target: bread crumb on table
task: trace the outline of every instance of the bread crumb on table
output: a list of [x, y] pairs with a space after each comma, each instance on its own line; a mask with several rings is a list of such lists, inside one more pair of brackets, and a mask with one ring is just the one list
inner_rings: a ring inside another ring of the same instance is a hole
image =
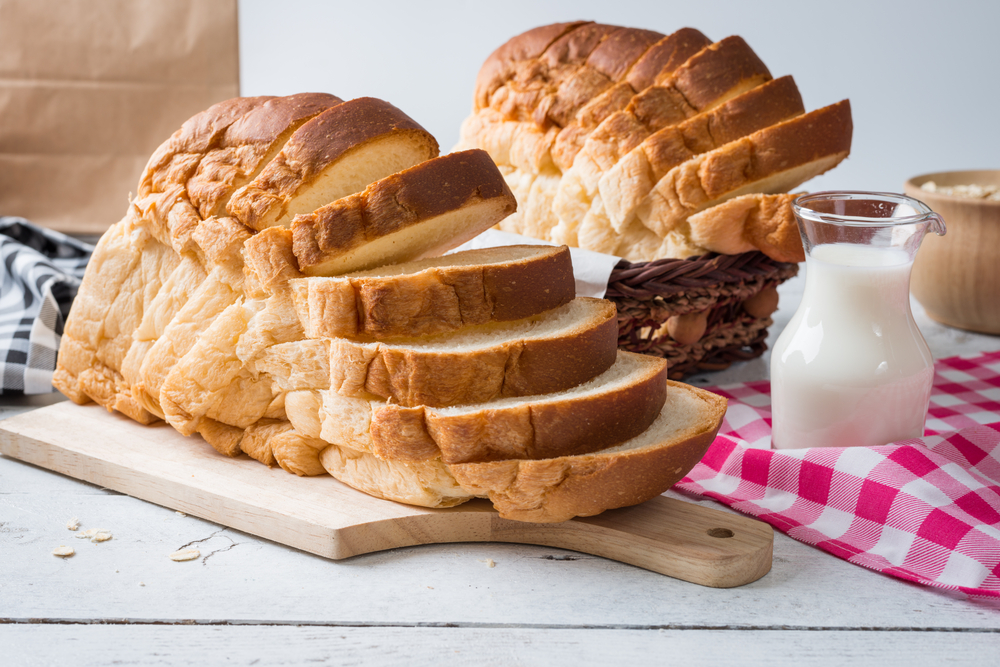
[[169, 555], [169, 559], [179, 562], [193, 560], [200, 557], [200, 551], [196, 549], [182, 549]]
[[105, 529], [95, 529], [91, 528], [83, 531], [74, 536], [79, 539], [91, 539], [92, 542], [103, 542], [112, 539], [112, 533]]
[[55, 548], [52, 553], [55, 557], [56, 556], [63, 558], [71, 557], [75, 554], [75, 550], [71, 547], [62, 545]]
[[490, 558], [486, 558], [488, 559], [482, 559], [478, 562], [482, 562], [484, 563], [490, 568], [494, 568], [496, 564], [494, 560]]
[[71, 531], [75, 531], [79, 529], [80, 523], [78, 518], [75, 517], [66, 522], [66, 528]]

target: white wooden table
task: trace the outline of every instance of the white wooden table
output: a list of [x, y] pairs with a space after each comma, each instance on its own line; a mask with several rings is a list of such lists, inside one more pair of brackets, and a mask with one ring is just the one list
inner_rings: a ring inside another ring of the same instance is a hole
[[[726, 590], [705, 588], [604, 559], [543, 547], [496, 544], [435, 545], [400, 549], [332, 562], [0, 456], [0, 665], [318, 664], [481, 665], [747, 665], [878, 664], [915, 666], [941, 664], [1000, 665], [1000, 602], [986, 602], [902, 582], [848, 563], [776, 532], [772, 572], [753, 584]], [[936, 325], [914, 304], [915, 315], [936, 357], [1000, 349], [1000, 337], [972, 334]], [[693, 378], [694, 384], [719, 384], [767, 378], [767, 355], [720, 373]], [[798, 304], [802, 276], [782, 286], [782, 304], [771, 332], [771, 344]], [[110, 529], [114, 539], [100, 544], [76, 538], [64, 525], [76, 516], [84, 528]], [[1, 402], [0, 416], [10, 416], [59, 399], [55, 396]], [[199, 560], [175, 563], [166, 556], [188, 545], [201, 550]], [[61, 544], [76, 548], [76, 556], [65, 560], [50, 555]]]

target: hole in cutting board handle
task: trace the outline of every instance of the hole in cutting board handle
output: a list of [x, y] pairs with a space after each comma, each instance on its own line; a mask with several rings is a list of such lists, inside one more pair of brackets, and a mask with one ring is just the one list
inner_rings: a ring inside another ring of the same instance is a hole
[[708, 530], [707, 533], [709, 536], [717, 538], [730, 538], [734, 536], [734, 532], [732, 530], [724, 528], [714, 528]]

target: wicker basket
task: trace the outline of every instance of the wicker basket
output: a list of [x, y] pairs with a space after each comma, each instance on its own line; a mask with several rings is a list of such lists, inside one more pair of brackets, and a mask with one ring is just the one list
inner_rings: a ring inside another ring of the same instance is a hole
[[[709, 254], [685, 259], [667, 259], [634, 263], [623, 260], [612, 270], [606, 295], [618, 307], [619, 348], [664, 357], [669, 361], [669, 376], [673, 379], [682, 379], [696, 372], [725, 369], [733, 362], [759, 357], [766, 349], [767, 328], [772, 322], [770, 317], [754, 317], [743, 308], [744, 302], [766, 289], [774, 287], [797, 274], [799, 265], [778, 262], [757, 251], [734, 255]], [[681, 345], [667, 334], [667, 320], [673, 316], [708, 311], [705, 333], [695, 343]]]

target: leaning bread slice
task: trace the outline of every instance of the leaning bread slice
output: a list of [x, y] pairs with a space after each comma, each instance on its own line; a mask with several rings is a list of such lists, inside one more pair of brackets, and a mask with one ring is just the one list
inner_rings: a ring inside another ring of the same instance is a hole
[[510, 321], [532, 316], [568, 303], [574, 298], [575, 286], [569, 248], [534, 245], [521, 245], [463, 251], [444, 256], [391, 265], [335, 277], [315, 277], [292, 281], [296, 307], [308, 338], [370, 336], [376, 339], [399, 336], [429, 335], [494, 321]]
[[799, 194], [749, 194], [734, 198], [689, 217], [690, 237], [694, 243], [710, 251], [726, 254], [735, 254], [757, 250], [778, 261], [795, 263], [804, 261], [804, 250], [791, 204]]
[[596, 185], [613, 226], [619, 232], [633, 216], [635, 209], [656, 183], [672, 169], [690, 159], [760, 130], [803, 114], [805, 110], [798, 89], [791, 76], [785, 76], [756, 87], [707, 112], [676, 125], [659, 130], [648, 137], [638, 146], [612, 163], [618, 154], [606, 156], [596, 155], [588, 160], [578, 158], [572, 171], [579, 171], [589, 189]]
[[792, 77], [786, 76], [758, 86], [708, 111], [653, 133], [636, 145], [645, 132], [631, 132], [630, 126], [618, 127], [630, 117], [623, 114], [602, 125], [577, 156], [572, 168], [564, 174], [552, 204], [560, 220], [554, 235], [580, 243], [580, 236], [591, 238], [588, 248], [608, 252], [607, 246], [592, 242], [595, 228], [610, 227], [607, 232], [622, 233], [635, 215], [635, 210], [661, 177], [685, 161], [760, 130], [802, 114], [804, 109], [800, 95]]
[[227, 205], [228, 213], [253, 229], [260, 230], [273, 226], [287, 226], [295, 214], [311, 212], [330, 202], [359, 191], [372, 182], [438, 155], [438, 144], [431, 135], [407, 115], [387, 102], [373, 98], [359, 98], [329, 108], [298, 128], [279, 153], [252, 182], [236, 191]]
[[710, 392], [677, 382], [668, 381], [667, 398], [660, 413], [648, 429], [630, 440], [614, 447], [587, 454], [538, 460], [507, 460], [483, 463], [450, 464], [449, 469], [462, 488], [480, 496], [488, 496], [502, 518], [530, 522], [560, 522], [579, 516], [593, 516], [606, 510], [638, 504], [661, 494], [682, 478], [699, 461], [714, 439], [726, 410], [726, 399]]
[[[624, 112], [637, 123], [629, 134], [649, 133], [677, 123], [714, 107], [772, 79], [767, 68], [743, 39], [737, 36], [731, 36], [706, 47], [691, 57], [674, 71], [661, 73], [657, 79], [656, 84], [638, 92], [630, 100]], [[588, 133], [575, 133], [565, 128], [557, 139], [552, 151], [555, 164], [564, 171], [572, 167], [577, 154], [588, 137]], [[604, 122], [614, 114], [603, 116]]]
[[370, 453], [385, 459], [403, 461], [425, 461], [440, 456], [445, 463], [499, 460], [511, 458], [545, 458], [597, 450], [633, 437], [646, 428], [659, 412], [664, 400], [667, 369], [664, 359], [620, 351], [616, 363], [608, 370], [588, 382], [566, 391], [540, 396], [497, 399], [486, 403], [442, 408], [406, 407], [388, 403], [343, 396], [331, 390], [324, 392], [321, 439]]
[[773, 194], [785, 192], [839, 164], [850, 152], [852, 133], [851, 109], [848, 99], [770, 127], [689, 160], [666, 174], [636, 209], [637, 216], [645, 226], [661, 237], [681, 225], [689, 216], [732, 198], [751, 193]]
[[362, 192], [329, 204], [308, 215], [298, 215], [292, 224], [294, 242], [293, 249], [301, 270], [306, 275], [336, 275], [392, 263], [441, 254], [463, 243], [494, 225], [516, 209], [516, 201], [496, 166], [483, 150], [469, 150], [432, 159], [373, 183]]
[[498, 398], [547, 394], [565, 390], [592, 379], [609, 368], [616, 360], [618, 329], [615, 306], [608, 300], [579, 298], [563, 306], [534, 317], [509, 323], [489, 324], [442, 335], [416, 338], [400, 343], [366, 343], [337, 338], [330, 341], [330, 389], [344, 396], [375, 397], [397, 405], [410, 407], [419, 405], [435, 407], [481, 403]]

